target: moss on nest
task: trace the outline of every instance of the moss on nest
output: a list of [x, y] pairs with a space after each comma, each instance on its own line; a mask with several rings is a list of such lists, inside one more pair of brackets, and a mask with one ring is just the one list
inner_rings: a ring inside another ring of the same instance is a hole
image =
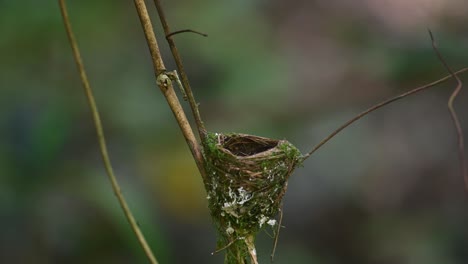
[[[261, 228], [269, 225], [273, 227], [277, 224], [274, 218], [277, 214], [287, 187], [287, 180], [302, 159], [300, 151], [286, 140], [277, 140], [245, 134], [229, 134], [209, 133], [204, 144], [204, 152], [208, 177], [206, 185], [211, 214], [220, 235], [219, 247], [230, 245], [227, 249], [226, 263], [246, 263], [248, 248], [252, 246], [255, 235]], [[244, 262], [239, 261], [244, 258]]]

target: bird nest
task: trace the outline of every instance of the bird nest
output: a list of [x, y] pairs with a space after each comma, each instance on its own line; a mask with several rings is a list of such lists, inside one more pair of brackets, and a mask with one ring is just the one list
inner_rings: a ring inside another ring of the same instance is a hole
[[253, 236], [263, 227], [277, 225], [275, 218], [279, 211], [282, 199], [287, 187], [287, 180], [302, 159], [300, 151], [286, 140], [276, 140], [257, 136], [242, 134], [231, 134], [209, 133], [204, 144], [204, 153], [206, 161], [207, 180], [206, 185], [210, 210], [213, 219], [222, 238], [221, 243], [227, 244]]

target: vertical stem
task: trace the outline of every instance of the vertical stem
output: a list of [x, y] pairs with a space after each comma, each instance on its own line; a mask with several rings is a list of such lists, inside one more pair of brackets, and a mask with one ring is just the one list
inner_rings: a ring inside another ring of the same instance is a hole
[[149, 260], [151, 264], [156, 264], [158, 263], [154, 255], [137, 223], [122, 193], [117, 180], [114, 174], [110, 159], [108, 154], [105, 137], [100, 117], [93, 93], [88, 80], [79, 50], [75, 37], [72, 30], [66, 6], [64, 0], [59, 0], [60, 8], [67, 34], [70, 43], [72, 48], [74, 57], [88, 102], [91, 109], [92, 115], [96, 130], [97, 135], [104, 164], [108, 177], [110, 181], [115, 195], [130, 225]]
[[273, 249], [270, 257], [271, 261], [271, 263], [273, 263], [276, 250], [277, 245], [278, 243], [279, 235], [282, 223], [283, 215], [283, 210], [282, 208], [283, 206], [282, 203], [279, 210], [280, 216], [277, 229], [274, 240]]
[[[180, 127], [203, 179], [206, 183], [206, 175], [204, 165], [204, 161], [200, 145], [196, 139], [182, 107], [176, 95], [171, 81], [158, 82], [158, 85], [165, 97]], [[134, 0], [135, 5], [140, 19], [151, 55], [156, 76], [158, 80], [163, 79], [168, 80], [168, 78], [159, 78], [165, 76], [165, 68], [159, 49], [158, 45], [152, 25], [144, 0]]]
[[168, 43], [180, 74], [183, 85], [195, 120], [201, 141], [204, 142], [206, 135], [206, 130], [203, 122], [200, 115], [198, 105], [194, 97], [190, 84], [189, 80], [183, 65], [182, 60], [171, 34], [170, 28], [169, 26], [163, 9], [160, 0], [154, 0], [162, 26], [164, 30], [166, 37]]
[[255, 246], [254, 241], [254, 235], [250, 235], [245, 238], [245, 242], [247, 246], [247, 248], [251, 258], [251, 264], [258, 264], [257, 255]]
[[464, 181], [466, 190], [468, 191], [468, 168], [466, 162], [464, 146], [464, 142], [463, 131], [457, 114], [455, 110], [453, 105], [454, 101], [457, 97], [461, 90], [463, 85], [457, 74], [453, 72], [453, 71], [441, 54], [438, 49], [432, 32], [428, 30], [430, 37], [432, 41], [432, 46], [438, 58], [446, 69], [457, 82], [457, 86], [456, 87], [449, 98], [447, 105], [457, 133], [458, 147], [458, 152], [460, 164], [461, 171]]
[[144, 0], [134, 0], [135, 5], [143, 28], [145, 37], [149, 48], [156, 76], [162, 73], [166, 70], [162, 58], [157, 41], [147, 9]]
[[247, 256], [250, 255], [249, 248], [247, 247], [247, 243], [242, 239], [236, 239], [235, 242], [230, 245], [230, 246], [226, 247], [225, 258], [224, 263], [227, 264], [248, 264]]

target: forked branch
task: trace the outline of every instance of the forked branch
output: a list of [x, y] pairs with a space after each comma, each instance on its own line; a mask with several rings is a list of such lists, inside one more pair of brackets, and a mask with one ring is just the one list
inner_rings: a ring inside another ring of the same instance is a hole
[[184, 30], [173, 32], [171, 32], [160, 0], [154, 0], [162, 26], [164, 30], [166, 37], [168, 43], [177, 66], [179, 72], [181, 76], [182, 82], [195, 120], [201, 141], [204, 142], [206, 135], [206, 130], [203, 122], [200, 115], [199, 111], [198, 104], [195, 99], [191, 88], [189, 80], [183, 65], [182, 60], [174, 41], [172, 37], [176, 34], [184, 32], [191, 32], [206, 36], [206, 34], [202, 33], [192, 30]]
[[158, 263], [142, 232], [139, 227], [137, 222], [130, 209], [122, 193], [112, 167], [107, 148], [103, 128], [98, 110], [91, 87], [88, 80], [76, 40], [72, 30], [66, 6], [64, 0], [59, 0], [60, 8], [67, 34], [73, 53], [87, 99], [91, 110], [94, 123], [100, 147], [102, 157], [106, 171], [114, 192], [123, 211], [129, 223], [151, 264], [156, 264]]
[[[206, 183], [206, 175], [204, 165], [204, 161], [200, 145], [194, 136], [193, 131], [188, 121], [184, 111], [178, 99], [173, 87], [172, 83], [167, 75], [165, 68], [152, 25], [144, 0], [134, 0], [135, 5], [139, 16], [153, 61], [154, 70], [158, 81], [158, 85], [165, 97], [176, 119], [194, 158], [203, 179]], [[194, 103], [193, 95], [186, 90], [189, 101], [193, 101]], [[185, 75], [181, 75], [183, 85], [185, 85]], [[196, 123], [201, 122], [201, 120]]]
[[438, 80], [423, 86], [414, 89], [384, 101], [373, 106], [357, 115], [345, 123], [326, 137], [309, 152], [303, 156], [303, 160], [305, 160], [345, 128], [370, 113], [386, 105], [403, 98], [420, 92], [446, 81], [451, 78], [453, 78], [457, 81], [457, 85], [450, 97], [448, 101], [448, 107], [457, 133], [458, 149], [458, 153], [462, 176], [463, 176], [466, 190], [468, 191], [468, 169], [464, 147], [464, 140], [462, 128], [456, 112], [453, 105], [454, 101], [458, 95], [462, 88], [462, 83], [458, 76], [458, 74], [462, 73], [468, 70], [468, 68], [463, 68], [454, 73], [442, 56], [437, 47], [435, 40], [431, 31], [429, 29], [429, 33], [434, 51], [438, 57], [438, 58], [450, 74]]
[[432, 46], [439, 59], [444, 66], [453, 78], [457, 80], [457, 85], [450, 97], [448, 101], [448, 108], [450, 112], [457, 134], [458, 148], [458, 152], [461, 171], [464, 181], [466, 190], [468, 191], [468, 172], [465, 155], [464, 144], [464, 140], [462, 128], [456, 112], [453, 105], [454, 101], [458, 95], [462, 88], [462, 83], [458, 76], [453, 71], [441, 54], [438, 49], [432, 32], [428, 30], [432, 42]]

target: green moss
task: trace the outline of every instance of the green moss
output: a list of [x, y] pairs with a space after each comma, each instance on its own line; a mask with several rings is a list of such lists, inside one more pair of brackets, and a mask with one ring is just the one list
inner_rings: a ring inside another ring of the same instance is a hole
[[273, 227], [277, 224], [274, 218], [277, 214], [284, 194], [286, 190], [286, 182], [301, 159], [301, 154], [298, 149], [288, 142], [240, 134], [226, 134], [208, 133], [204, 145], [204, 154], [206, 161], [206, 169], [208, 176], [206, 187], [208, 195], [209, 207], [213, 221], [219, 233], [219, 248], [229, 245], [226, 249], [226, 263], [247, 263], [249, 247], [253, 247], [253, 239], [260, 229], [269, 225]]
[[291, 162], [297, 163], [296, 164], [296, 166], [300, 166], [302, 162], [302, 154], [295, 146], [288, 142], [284, 142], [280, 144], [279, 144], [278, 148], [282, 150], [285, 154], [286, 158]]
[[220, 151], [219, 150], [217, 146], [218, 142], [217, 137], [218, 137], [218, 133], [207, 133], [206, 140], [204, 145], [205, 155], [205, 160], [207, 156], [213, 157], [212, 156], [219, 158], [221, 158], [223, 155], [224, 154]]

